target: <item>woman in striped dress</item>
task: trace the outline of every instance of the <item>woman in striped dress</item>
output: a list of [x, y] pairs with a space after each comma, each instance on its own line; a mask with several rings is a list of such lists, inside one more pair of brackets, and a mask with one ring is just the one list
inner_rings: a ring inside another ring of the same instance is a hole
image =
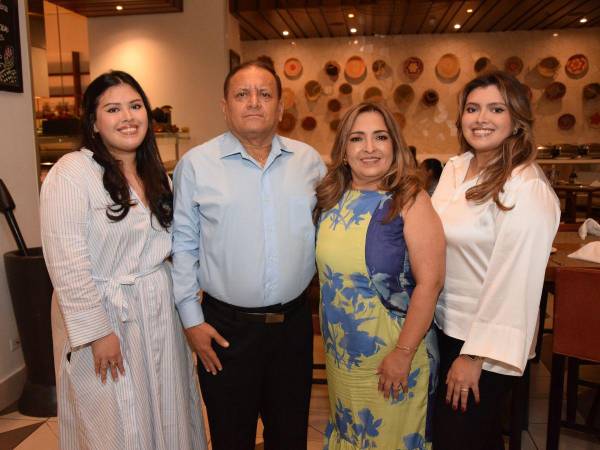
[[350, 108], [341, 122], [332, 153], [332, 163], [327, 174], [317, 189], [318, 232], [316, 253], [321, 289], [321, 326], [325, 349], [330, 408], [330, 417], [325, 434], [325, 450], [355, 450], [373, 448], [392, 450], [422, 450], [431, 448], [430, 405], [436, 382], [437, 350], [434, 333], [431, 327], [436, 300], [444, 278], [444, 240], [442, 227], [426, 192], [421, 189], [414, 161], [402, 139], [392, 114], [380, 104], [363, 103]]
[[199, 393], [194, 380], [193, 362], [174, 308], [169, 267], [166, 261], [171, 251], [172, 196], [170, 182], [161, 162], [151, 126], [150, 105], [140, 85], [128, 74], [116, 71], [101, 75], [90, 84], [84, 96], [83, 149], [65, 156], [52, 168], [45, 180], [41, 195], [42, 240], [46, 262], [55, 290], [53, 301], [53, 332], [57, 381], [60, 446], [62, 450], [111, 449], [144, 450], [206, 449]]

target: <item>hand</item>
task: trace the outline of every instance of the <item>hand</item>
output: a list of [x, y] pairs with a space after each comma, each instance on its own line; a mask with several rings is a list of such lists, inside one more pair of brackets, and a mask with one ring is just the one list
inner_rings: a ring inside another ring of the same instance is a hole
[[106, 384], [107, 371], [110, 367], [111, 376], [114, 381], [118, 381], [119, 371], [122, 377], [125, 373], [119, 339], [115, 334], [115, 332], [91, 342], [91, 346], [94, 362], [95, 371], [96, 375], [101, 377], [102, 384]]
[[378, 390], [382, 392], [385, 398], [388, 399], [393, 388], [395, 398], [398, 399], [401, 388], [404, 393], [408, 393], [408, 377], [410, 370], [413, 354], [401, 349], [395, 348], [385, 357], [378, 367], [377, 374], [379, 374], [379, 381]]
[[213, 349], [211, 343], [213, 339], [221, 346], [225, 348], [229, 347], [229, 343], [209, 324], [205, 322], [201, 324], [187, 329], [186, 328], [185, 332], [190, 344], [199, 357], [206, 371], [216, 375], [217, 371], [222, 371], [222, 366], [220, 361]]
[[474, 360], [469, 357], [464, 355], [459, 355], [454, 361], [448, 373], [446, 381], [447, 388], [446, 399], [447, 404], [452, 403], [453, 410], [457, 410], [460, 402], [461, 409], [463, 412], [467, 410], [467, 406], [469, 391], [472, 389], [476, 404], [480, 403], [480, 398], [478, 385], [481, 373], [483, 363], [483, 359], [479, 358]]

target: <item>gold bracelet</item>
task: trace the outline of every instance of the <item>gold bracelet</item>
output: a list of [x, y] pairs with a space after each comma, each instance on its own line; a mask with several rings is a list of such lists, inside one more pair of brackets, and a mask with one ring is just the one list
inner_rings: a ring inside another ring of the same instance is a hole
[[416, 352], [417, 348], [412, 348], [408, 346], [396, 344], [395, 348], [402, 350], [408, 353], [412, 353]]

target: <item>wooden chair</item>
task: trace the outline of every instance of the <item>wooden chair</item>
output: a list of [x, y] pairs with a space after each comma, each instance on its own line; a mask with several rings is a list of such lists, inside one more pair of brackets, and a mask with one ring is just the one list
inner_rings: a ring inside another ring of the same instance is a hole
[[[595, 430], [588, 426], [575, 424], [573, 407], [566, 421], [561, 421], [565, 364], [566, 358], [600, 363], [600, 270], [596, 269], [574, 268], [559, 268], [556, 272], [553, 336], [553, 351], [547, 437], [547, 450], [557, 450], [559, 441], [561, 425], [583, 431], [598, 433], [600, 430]], [[568, 383], [570, 387], [568, 397], [576, 396], [576, 385], [572, 379]], [[570, 369], [569, 378], [575, 376]]]
[[[536, 363], [540, 361], [543, 338], [544, 334], [551, 334], [553, 329], [545, 328], [544, 326], [546, 318], [548, 295], [550, 294], [554, 294], [554, 282], [550, 281], [545, 281], [543, 287], [540, 304], [539, 315], [539, 322], [535, 352], [536, 354], [534, 360]], [[574, 232], [578, 230], [582, 223], [583, 222], [577, 222], [573, 223], [560, 223], [559, 225], [558, 232]]]

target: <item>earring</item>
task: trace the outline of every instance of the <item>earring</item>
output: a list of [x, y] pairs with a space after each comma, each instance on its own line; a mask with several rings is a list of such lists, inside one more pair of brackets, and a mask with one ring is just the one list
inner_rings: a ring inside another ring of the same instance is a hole
[[519, 127], [515, 127], [515, 129], [514, 129], [512, 134], [515, 135], [517, 135], [520, 129]]
[[348, 161], [347, 161], [346, 157], [343, 157], [343, 163], [344, 165], [348, 165]]

